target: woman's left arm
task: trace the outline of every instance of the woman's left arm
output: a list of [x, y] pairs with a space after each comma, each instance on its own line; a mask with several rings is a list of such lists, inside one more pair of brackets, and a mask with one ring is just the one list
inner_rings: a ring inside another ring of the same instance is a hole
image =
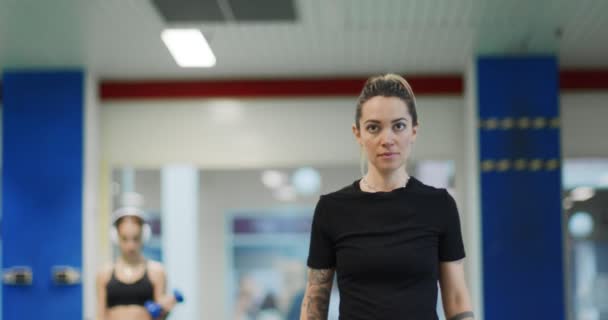
[[442, 298], [445, 315], [447, 320], [473, 320], [474, 318], [470, 297], [465, 281], [464, 270], [464, 259], [461, 260], [445, 262], [440, 262], [440, 275], [439, 279]]
[[165, 319], [168, 315], [172, 308], [175, 306], [174, 299], [166, 294], [166, 276], [165, 271], [161, 263], [155, 262], [150, 262], [150, 274], [154, 289], [154, 299], [156, 303], [160, 304], [163, 310], [160, 319]]

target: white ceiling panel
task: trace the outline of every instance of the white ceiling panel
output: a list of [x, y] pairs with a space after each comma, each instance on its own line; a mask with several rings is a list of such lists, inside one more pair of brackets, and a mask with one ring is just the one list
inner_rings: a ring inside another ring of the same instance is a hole
[[[251, 78], [352, 76], [391, 71], [405, 73], [461, 73], [471, 55], [482, 54], [517, 55], [524, 54], [557, 54], [562, 68], [607, 68], [608, 61], [608, 0], [535, 0], [314, 0], [296, 0], [297, 22], [230, 22], [170, 25], [165, 22], [149, 0], [0, 0], [0, 68], [84, 66], [105, 79]], [[160, 38], [161, 31], [168, 27], [197, 27], [204, 33], [217, 57], [217, 66], [209, 69], [182, 69], [176, 65]]]

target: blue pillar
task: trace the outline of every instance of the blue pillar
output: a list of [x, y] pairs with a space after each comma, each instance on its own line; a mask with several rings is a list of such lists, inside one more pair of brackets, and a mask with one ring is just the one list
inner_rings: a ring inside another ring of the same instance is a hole
[[2, 230], [3, 269], [18, 266], [30, 266], [33, 272], [33, 282], [31, 286], [17, 286], [3, 285], [3, 307], [2, 314], [4, 320], [54, 319], [83, 320], [81, 285], [59, 286], [52, 281], [51, 268], [57, 265], [67, 265], [82, 269], [82, 209], [83, 189], [84, 89], [84, 73], [80, 71], [45, 72], [31, 71], [10, 71], [3, 74], [3, 148], [2, 209], [3, 213]]
[[562, 228], [559, 109], [558, 65], [555, 57], [496, 58], [486, 57], [477, 59], [477, 83], [479, 123], [479, 149], [481, 173], [481, 212], [484, 315], [486, 319], [565, 319]]

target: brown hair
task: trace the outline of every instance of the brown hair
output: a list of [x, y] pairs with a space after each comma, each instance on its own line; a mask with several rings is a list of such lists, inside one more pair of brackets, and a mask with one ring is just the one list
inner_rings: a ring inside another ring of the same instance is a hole
[[406, 105], [412, 119], [413, 125], [414, 126], [418, 125], [415, 96], [408, 82], [402, 77], [396, 74], [392, 74], [388, 74], [370, 77], [366, 82], [358, 98], [355, 119], [355, 125], [358, 130], [360, 127], [359, 122], [362, 116], [362, 107], [365, 102], [372, 98], [377, 96], [390, 97], [396, 97], [402, 100]]

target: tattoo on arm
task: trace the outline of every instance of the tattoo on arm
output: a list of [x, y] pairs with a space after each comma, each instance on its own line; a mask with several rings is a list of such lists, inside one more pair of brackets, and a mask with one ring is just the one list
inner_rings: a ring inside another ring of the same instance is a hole
[[329, 269], [311, 269], [309, 275], [309, 279], [310, 285], [323, 285], [329, 283], [333, 280], [333, 270]]
[[474, 318], [474, 313], [470, 311], [466, 311], [468, 312], [463, 312], [459, 314], [452, 316], [454, 317], [449, 318], [449, 320], [473, 320]]
[[304, 307], [307, 320], [326, 320], [328, 313], [331, 288], [333, 283], [334, 269], [309, 269], [309, 276], [307, 292], [306, 294]]

